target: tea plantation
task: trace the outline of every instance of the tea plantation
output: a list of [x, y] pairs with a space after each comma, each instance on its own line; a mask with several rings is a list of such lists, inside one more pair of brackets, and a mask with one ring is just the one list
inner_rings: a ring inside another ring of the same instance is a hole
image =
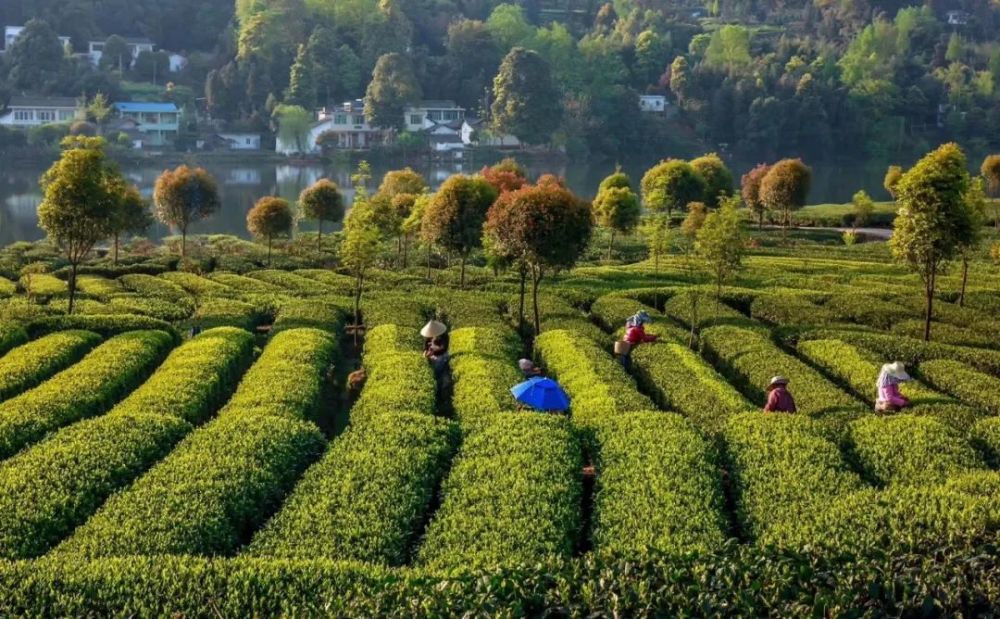
[[[959, 273], [941, 276], [931, 342], [923, 342], [919, 279], [892, 263], [882, 242], [849, 247], [757, 248], [735, 279], [721, 289], [693, 275], [678, 256], [626, 265], [585, 266], [544, 279], [538, 301], [541, 332], [518, 326], [518, 275], [469, 266], [460, 290], [458, 269], [374, 270], [361, 300], [362, 329], [354, 327], [354, 279], [292, 260], [273, 269], [233, 262], [186, 273], [162, 258], [84, 271], [74, 314], [67, 314], [65, 273], [0, 277], [0, 617], [531, 616], [973, 616], [998, 612], [1000, 592], [1000, 269], [974, 261], [964, 304], [958, 305]], [[528, 353], [571, 397], [570, 415], [519, 411], [508, 389], [522, 379], [515, 362]], [[875, 379], [882, 362], [904, 361], [916, 380], [903, 387], [914, 406], [900, 414], [874, 414]], [[423, 354], [419, 327], [433, 317], [450, 327], [450, 379], [439, 385]], [[661, 341], [637, 347], [627, 371], [611, 353], [626, 318], [643, 308]], [[769, 379], [777, 373], [789, 377], [799, 413], [761, 414]], [[367, 379], [351, 387], [347, 376], [361, 367]]]

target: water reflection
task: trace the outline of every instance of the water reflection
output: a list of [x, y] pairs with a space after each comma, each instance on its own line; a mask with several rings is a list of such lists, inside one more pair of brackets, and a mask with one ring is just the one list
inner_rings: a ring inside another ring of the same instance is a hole
[[[325, 177], [335, 181], [343, 190], [349, 204], [353, 197], [350, 180], [354, 166], [345, 163], [322, 165], [292, 165], [284, 163], [246, 161], [234, 163], [206, 160], [198, 163], [208, 169], [219, 182], [223, 205], [221, 210], [209, 219], [192, 226], [192, 233], [222, 233], [247, 236], [245, 219], [256, 200], [265, 195], [277, 195], [294, 202], [302, 189]], [[4, 163], [0, 168], [0, 246], [22, 240], [37, 240], [45, 235], [37, 226], [37, 207], [42, 198], [37, 180], [49, 165], [45, 163]], [[858, 189], [863, 188], [877, 199], [885, 199], [882, 181], [885, 165], [880, 163], [865, 164], [815, 164], [811, 202], [847, 202]], [[554, 173], [565, 178], [568, 185], [582, 196], [591, 197], [602, 179], [614, 169], [614, 162], [528, 166], [530, 174]], [[123, 166], [123, 172], [130, 182], [138, 186], [144, 196], [150, 197], [156, 179], [167, 165], [143, 161]], [[441, 163], [411, 163], [435, 188], [451, 174], [475, 172], [483, 164]], [[639, 162], [622, 166], [636, 185], [644, 172], [653, 162]], [[372, 165], [373, 185], [390, 169], [404, 167], [404, 163]], [[171, 233], [166, 227], [156, 223], [149, 231], [149, 237], [158, 240]], [[755, 162], [729, 162], [737, 176], [753, 166]], [[314, 230], [313, 224], [302, 221], [299, 230]]]

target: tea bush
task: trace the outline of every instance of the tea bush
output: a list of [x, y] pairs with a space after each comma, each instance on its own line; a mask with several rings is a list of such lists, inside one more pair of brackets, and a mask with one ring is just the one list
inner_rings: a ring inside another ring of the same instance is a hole
[[11, 355], [0, 357], [0, 402], [31, 388], [36, 386], [56, 373], [73, 364], [101, 342], [100, 335], [85, 331], [62, 331], [25, 344], [13, 350]]
[[335, 291], [329, 287], [313, 279], [291, 272], [275, 270], [261, 270], [248, 273], [247, 277], [268, 283], [295, 294], [316, 295], [330, 294]]
[[[995, 335], [969, 328], [965, 328], [945, 323], [933, 323], [932, 328], [932, 341], [940, 343], [961, 346], [992, 348], [1000, 347]], [[911, 338], [922, 339], [924, 332], [924, 320], [906, 320], [893, 325], [892, 332]]]
[[410, 413], [388, 412], [372, 416], [363, 423], [354, 425], [338, 438], [323, 458], [309, 469], [277, 514], [254, 538], [246, 553], [257, 556], [281, 558], [354, 560], [396, 566], [404, 564], [437, 487], [446, 470], [457, 439], [454, 425], [444, 420]]
[[743, 314], [705, 293], [701, 293], [696, 297], [690, 292], [682, 292], [671, 297], [664, 306], [664, 314], [686, 326], [690, 327], [693, 319], [697, 329], [720, 325], [728, 325], [741, 326], [753, 328], [762, 326], [753, 321]]
[[824, 309], [831, 313], [836, 319], [847, 322], [853, 322], [882, 330], [889, 330], [895, 323], [911, 318], [920, 318], [920, 313], [895, 302], [886, 301], [873, 296], [858, 294], [835, 294], [823, 305]]
[[5, 324], [0, 323], [0, 355], [4, 355], [10, 350], [27, 342], [28, 340], [28, 334], [21, 326], [9, 322]]
[[116, 336], [94, 349], [78, 363], [57, 374], [37, 387], [0, 404], [0, 459], [11, 456], [22, 448], [42, 438], [47, 432], [72, 422], [104, 412], [143, 381], [166, 355], [173, 343], [172, 338], [166, 333], [155, 331], [136, 331]]
[[106, 300], [115, 295], [125, 292], [124, 288], [119, 281], [95, 275], [79, 275], [77, 281], [78, 291], [84, 295], [102, 300]]
[[170, 322], [180, 321], [191, 316], [195, 307], [193, 302], [187, 298], [181, 298], [174, 302], [155, 297], [145, 297], [134, 295], [118, 295], [109, 300], [110, 313], [119, 314], [125, 314], [144, 315]]
[[992, 415], [1000, 415], [1000, 379], [984, 374], [961, 362], [944, 359], [923, 361], [917, 369], [921, 378], [936, 388], [950, 394], [963, 402], [988, 412]]
[[192, 324], [196, 324], [205, 330], [220, 327], [234, 327], [250, 331], [254, 329], [265, 321], [266, 317], [254, 306], [248, 303], [234, 299], [208, 298], [199, 303], [198, 307], [191, 319]]
[[44, 298], [61, 296], [68, 294], [68, 286], [66, 282], [53, 275], [45, 273], [37, 273], [22, 276], [19, 280], [20, 287], [31, 297], [40, 297]]
[[179, 285], [169, 280], [150, 275], [140, 274], [121, 275], [118, 281], [130, 290], [144, 296], [161, 298], [176, 302], [189, 299], [188, 293]]
[[127, 314], [105, 315], [75, 315], [44, 316], [31, 320], [25, 328], [33, 339], [51, 333], [68, 330], [85, 330], [97, 333], [106, 338], [134, 331], [155, 330], [170, 334], [174, 339], [179, 339], [175, 328], [168, 322], [151, 317]]
[[271, 330], [272, 337], [278, 333], [286, 330], [300, 328], [312, 328], [333, 333], [340, 332], [343, 328], [350, 303], [347, 299], [339, 299], [335, 301], [325, 296], [322, 300], [316, 299], [293, 301], [282, 304], [278, 312]]
[[228, 296], [235, 292], [233, 288], [227, 285], [193, 273], [179, 272], [168, 272], [160, 275], [159, 277], [183, 288], [185, 292], [196, 297], [211, 296]]
[[828, 309], [811, 301], [808, 297], [796, 295], [763, 294], [756, 297], [751, 304], [751, 315], [754, 319], [778, 326], [806, 326], [825, 325], [837, 322], [837, 317]]
[[206, 278], [212, 281], [226, 286], [240, 293], [273, 294], [278, 294], [286, 292], [286, 289], [281, 286], [257, 279], [233, 273], [221, 272], [214, 272], [207, 275]]

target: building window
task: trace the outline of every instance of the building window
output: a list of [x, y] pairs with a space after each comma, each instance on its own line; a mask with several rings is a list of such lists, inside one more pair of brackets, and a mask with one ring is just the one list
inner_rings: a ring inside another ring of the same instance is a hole
[[55, 121], [56, 117], [55, 112], [49, 111], [41, 110], [37, 112], [37, 117], [39, 121], [46, 122], [51, 122]]
[[420, 114], [411, 114], [410, 119], [410, 124], [413, 125], [422, 125], [422, 118]]
[[356, 125], [360, 125], [364, 124], [365, 120], [363, 115], [354, 115], [353, 118], [353, 123]]
[[458, 119], [458, 112], [454, 110], [444, 111], [443, 114], [444, 119], [449, 121]]
[[334, 124], [341, 125], [347, 125], [347, 114], [336, 114], [334, 118]]
[[438, 121], [442, 120], [442, 112], [439, 110], [432, 110], [427, 113], [428, 118], [433, 121]]
[[59, 117], [61, 121], [68, 121], [74, 119], [74, 113], [66, 110], [59, 111]]
[[32, 111], [20, 110], [14, 111], [14, 119], [20, 121], [29, 121], [34, 120]]

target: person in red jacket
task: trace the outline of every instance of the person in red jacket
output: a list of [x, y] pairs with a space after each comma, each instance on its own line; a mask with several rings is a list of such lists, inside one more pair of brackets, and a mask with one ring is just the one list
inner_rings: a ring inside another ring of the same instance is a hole
[[656, 342], [659, 336], [651, 334], [647, 334], [644, 326], [652, 321], [647, 312], [641, 310], [631, 317], [626, 322], [626, 330], [624, 338], [625, 346], [626, 351], [620, 356], [620, 360], [623, 366], [626, 370], [630, 370], [631, 366], [631, 353], [634, 348], [640, 344]]
[[781, 376], [776, 376], [772, 378], [768, 387], [768, 397], [767, 402], [764, 408], [764, 412], [774, 412], [795, 413], [797, 410], [794, 399], [787, 388], [789, 380]]

